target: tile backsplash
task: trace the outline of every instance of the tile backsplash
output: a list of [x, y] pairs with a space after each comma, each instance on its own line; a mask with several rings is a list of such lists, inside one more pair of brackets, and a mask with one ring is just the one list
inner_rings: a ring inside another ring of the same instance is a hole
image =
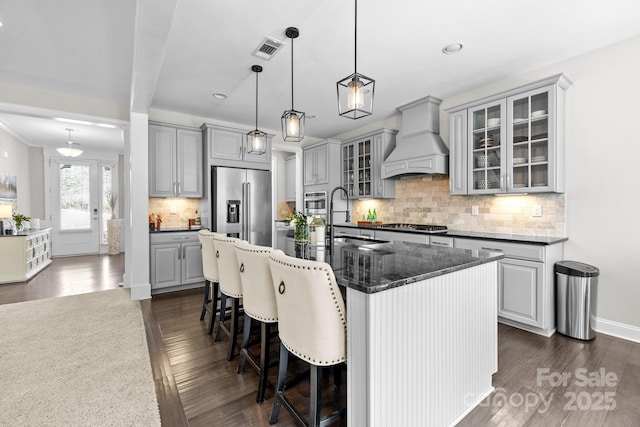
[[[157, 214], [161, 215], [162, 221], [162, 227], [167, 228], [188, 228], [188, 218], [195, 218], [197, 210], [200, 215], [199, 207], [200, 199], [166, 198], [149, 198], [148, 207], [149, 205], [149, 214]], [[175, 210], [175, 214], [171, 213], [173, 207]]]
[[[382, 199], [360, 200], [353, 203], [353, 212], [352, 221], [356, 222], [366, 216], [369, 209], [376, 209], [378, 220], [387, 223], [407, 223], [444, 225], [453, 230], [548, 236], [566, 236], [565, 211], [565, 194], [550, 193], [519, 196], [497, 196], [493, 195], [453, 196], [449, 194], [449, 180], [447, 176], [423, 175], [412, 177], [404, 177], [396, 181], [396, 199]], [[536, 205], [542, 207], [542, 217], [533, 217], [533, 209]], [[472, 216], [472, 206], [478, 206], [478, 216]]]

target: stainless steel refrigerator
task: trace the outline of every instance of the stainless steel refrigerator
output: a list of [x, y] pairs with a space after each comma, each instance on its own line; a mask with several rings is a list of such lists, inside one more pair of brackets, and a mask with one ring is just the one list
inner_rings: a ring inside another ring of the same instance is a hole
[[271, 246], [272, 242], [271, 176], [271, 171], [214, 166], [211, 171], [212, 231], [243, 239], [252, 244], [266, 246]]

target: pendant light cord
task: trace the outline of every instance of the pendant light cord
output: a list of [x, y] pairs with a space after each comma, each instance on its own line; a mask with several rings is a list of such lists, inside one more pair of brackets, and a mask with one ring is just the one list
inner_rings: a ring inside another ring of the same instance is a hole
[[355, 22], [354, 29], [355, 27], [354, 46], [354, 73], [357, 74], [357, 0], [355, 0], [355, 16], [354, 18]]
[[292, 37], [291, 40], [291, 52], [292, 50], [291, 57], [291, 98], [292, 108], [290, 109], [294, 110], [294, 77], [293, 60], [294, 62], [293, 55], [293, 49], [294, 37]]
[[258, 74], [260, 73], [256, 72], [255, 71], [256, 79], [256, 132], [258, 129]]

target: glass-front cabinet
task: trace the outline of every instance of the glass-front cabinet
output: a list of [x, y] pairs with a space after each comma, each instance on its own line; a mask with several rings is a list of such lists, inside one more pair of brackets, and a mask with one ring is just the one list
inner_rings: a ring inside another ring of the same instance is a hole
[[398, 131], [389, 129], [380, 129], [380, 130], [343, 142], [341, 148], [342, 184], [348, 192], [350, 199], [367, 198], [395, 198], [395, 180], [382, 180], [381, 175], [381, 164], [395, 147], [395, 137]]
[[516, 191], [524, 189], [528, 192], [541, 191], [550, 191], [554, 186], [555, 175], [553, 172], [555, 160], [554, 155], [554, 136], [550, 129], [555, 129], [555, 115], [553, 109], [553, 103], [554, 91], [550, 87], [507, 98], [510, 124], [507, 136], [511, 143], [509, 147], [508, 182], [508, 188]]
[[[450, 114], [450, 145], [455, 156], [450, 159], [451, 194], [486, 194], [509, 193], [564, 192], [564, 92], [572, 83], [562, 74], [515, 89], [494, 97], [489, 97], [447, 110]], [[461, 122], [461, 114], [466, 112], [466, 128]]]
[[372, 188], [371, 181], [372, 177], [371, 164], [371, 151], [372, 139], [368, 138], [364, 140], [348, 144], [342, 145], [343, 181], [345, 187], [349, 193], [349, 197], [372, 197]]
[[471, 144], [470, 156], [471, 172], [468, 188], [474, 193], [493, 193], [497, 191], [504, 191], [503, 159], [505, 158], [505, 143], [506, 139], [505, 122], [505, 113], [506, 100], [485, 104], [469, 109], [468, 118], [470, 125], [470, 133], [469, 140]]

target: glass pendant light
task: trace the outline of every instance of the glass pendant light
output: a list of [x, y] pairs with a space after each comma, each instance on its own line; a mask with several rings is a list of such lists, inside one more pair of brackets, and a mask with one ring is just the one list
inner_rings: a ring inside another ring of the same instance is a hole
[[246, 134], [247, 144], [247, 152], [250, 153], [262, 155], [266, 152], [267, 138], [267, 133], [258, 130], [258, 77], [259, 73], [263, 70], [262, 66], [256, 65], [252, 65], [251, 70], [255, 72], [256, 80], [256, 117], [255, 121], [256, 125], [255, 130], [254, 130]]
[[71, 142], [71, 133], [74, 129], [65, 128], [69, 134], [68, 139], [67, 146], [57, 148], [57, 152], [62, 155], [68, 157], [76, 157], [83, 153], [82, 149], [72, 147], [78, 144]]
[[291, 39], [291, 103], [292, 105], [291, 110], [286, 110], [281, 116], [283, 139], [286, 141], [299, 142], [304, 138], [305, 116], [305, 112], [296, 111], [294, 108], [294, 90], [293, 67], [293, 40], [299, 36], [299, 30], [294, 27], [288, 27], [285, 32], [286, 36]]
[[338, 110], [340, 116], [352, 119], [357, 119], [368, 116], [372, 114], [375, 84], [375, 80], [367, 77], [357, 72], [357, 0], [355, 0], [355, 12], [354, 73], [337, 82]]

